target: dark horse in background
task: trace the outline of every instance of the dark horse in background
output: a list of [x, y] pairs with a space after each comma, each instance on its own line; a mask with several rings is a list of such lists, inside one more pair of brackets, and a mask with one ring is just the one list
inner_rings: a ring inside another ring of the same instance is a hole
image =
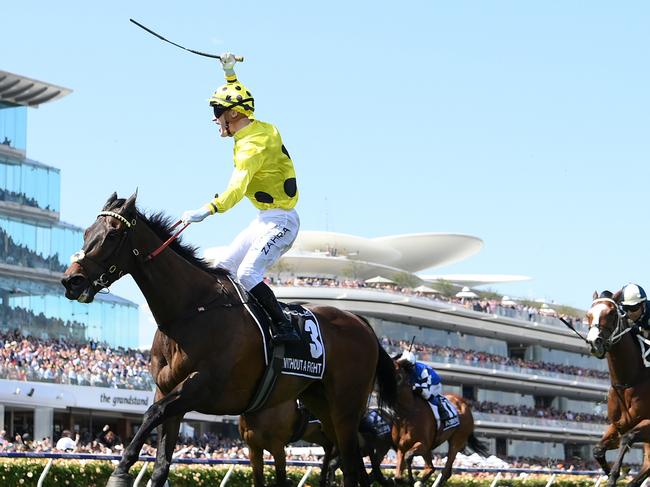
[[[633, 443], [642, 441], [644, 450], [644, 463], [636, 477], [627, 486], [639, 487], [650, 474], [650, 369], [644, 365], [638, 340], [630, 330], [630, 324], [620, 305], [622, 290], [613, 294], [607, 290], [600, 294], [594, 292], [592, 304], [586, 315], [589, 327], [587, 339], [592, 355], [600, 359], [607, 358], [612, 386], [608, 395], [608, 418], [611, 423], [594, 449], [594, 456], [604, 471], [609, 477], [608, 486], [614, 486], [619, 477], [624, 455]], [[620, 447], [619, 453], [611, 469], [606, 459], [606, 451]]]
[[[325, 451], [331, 450], [333, 444], [324, 434], [319, 421], [310, 421], [311, 413], [304, 408], [299, 407], [297, 401], [287, 401], [277, 405], [250, 413], [240, 415], [239, 426], [240, 435], [249, 447], [249, 458], [253, 473], [253, 487], [264, 487], [264, 450], [269, 451], [273, 457], [276, 476], [276, 486], [291, 485], [287, 482], [286, 469], [286, 459], [285, 446], [293, 442], [301, 440], [322, 446]], [[327, 476], [321, 473], [321, 486], [326, 485], [324, 480]]]
[[[253, 472], [254, 487], [264, 487], [264, 464], [263, 453], [266, 449], [273, 456], [276, 475], [276, 486], [290, 485], [287, 481], [285, 447], [289, 443], [301, 440], [322, 446], [325, 452], [319, 485], [323, 487], [334, 484], [336, 470], [340, 465], [340, 458], [333, 448], [333, 443], [324, 435], [319, 421], [308, 421], [313, 417], [309, 411], [299, 406], [296, 401], [288, 401], [277, 405], [240, 416], [239, 431], [249, 448], [249, 458]], [[381, 471], [381, 462], [392, 446], [390, 431], [385, 435], [379, 435], [375, 429], [371, 411], [367, 411], [363, 418], [359, 430], [359, 443], [362, 456], [367, 456], [371, 459], [372, 469], [370, 479], [384, 485], [394, 485], [386, 479]], [[390, 416], [381, 409], [378, 413], [387, 423], [387, 429], [390, 429]]]
[[[247, 311], [249, 297], [243, 303], [238, 288], [225, 270], [212, 268], [195, 255], [195, 249], [184, 246], [176, 240], [155, 258], [148, 257], [171, 236], [172, 222], [159, 214], [147, 217], [136, 209], [136, 194], [125, 200], [113, 193], [93, 224], [85, 230], [83, 248], [74, 257], [62, 280], [68, 299], [89, 303], [100, 290], [108, 287], [125, 274], [131, 274], [145, 297], [158, 326], [151, 350], [151, 372], [157, 386], [154, 402], [145, 413], [142, 425], [124, 452], [108, 483], [109, 487], [128, 487], [133, 480], [128, 471], [137, 460], [141, 447], [154, 428], [159, 428], [157, 457], [152, 478], [153, 487], [162, 487], [167, 477], [182, 418], [189, 411], [221, 415], [237, 415], [247, 410], [265, 369], [263, 342], [256, 323]], [[368, 324], [355, 315], [328, 306], [318, 306], [311, 309], [320, 322], [323, 344], [327, 354], [327, 366], [323, 379], [318, 381], [290, 375], [280, 375], [266, 405], [270, 406], [299, 397], [321, 421], [326, 434], [335, 440], [342, 456], [345, 487], [368, 485], [359, 450], [357, 433], [360, 420], [376, 379], [382, 399], [388, 404], [394, 401], [395, 374], [392, 362]]]
[[412, 462], [415, 456], [421, 456], [426, 464], [419, 481], [423, 485], [435, 471], [433, 464], [432, 451], [444, 442], [448, 443], [447, 461], [442, 471], [442, 476], [438, 486], [442, 486], [451, 477], [453, 464], [457, 454], [468, 447], [482, 456], [488, 456], [487, 448], [474, 434], [474, 420], [469, 404], [461, 397], [451, 394], [445, 396], [454, 404], [458, 412], [460, 421], [459, 426], [445, 431], [441, 431], [429, 403], [418, 394], [414, 393], [409, 379], [411, 371], [396, 362], [398, 397], [393, 422], [392, 437], [397, 453], [397, 461], [395, 475], [395, 483], [404, 483], [402, 477], [404, 468], [408, 468], [408, 483], [413, 486], [415, 481], [412, 470]]

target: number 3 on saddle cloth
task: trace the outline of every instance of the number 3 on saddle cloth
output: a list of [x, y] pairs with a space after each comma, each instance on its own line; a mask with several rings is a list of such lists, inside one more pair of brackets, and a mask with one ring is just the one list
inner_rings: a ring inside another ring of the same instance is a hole
[[[446, 431], [450, 429], [458, 427], [460, 423], [458, 411], [454, 404], [446, 397], [442, 395], [437, 395], [430, 398], [427, 402], [431, 408], [438, 425], [442, 425], [439, 431]], [[444, 410], [443, 413], [445, 417], [441, 420], [439, 407]]]
[[255, 321], [262, 337], [265, 363], [267, 367], [258, 385], [254, 396], [245, 413], [249, 413], [261, 409], [272, 390], [279, 374], [295, 375], [317, 380], [322, 379], [324, 375], [326, 363], [326, 352], [322, 338], [320, 327], [317, 317], [309, 310], [299, 305], [280, 303], [295, 329], [297, 329], [301, 338], [300, 342], [285, 343], [273, 348], [270, 332], [270, 317], [255, 300], [245, 299], [246, 293], [232, 280], [234, 286], [243, 305]]

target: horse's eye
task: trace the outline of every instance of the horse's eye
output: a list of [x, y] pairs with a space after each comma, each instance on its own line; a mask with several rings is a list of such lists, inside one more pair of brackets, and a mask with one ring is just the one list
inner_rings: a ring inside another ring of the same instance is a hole
[[119, 236], [119, 235], [118, 231], [110, 231], [107, 235], [106, 239], [107, 238], [112, 240], [113, 239], [114, 239]]

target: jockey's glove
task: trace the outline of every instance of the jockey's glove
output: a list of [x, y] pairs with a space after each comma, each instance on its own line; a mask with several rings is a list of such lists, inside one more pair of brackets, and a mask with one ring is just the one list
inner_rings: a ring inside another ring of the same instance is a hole
[[634, 334], [637, 335], [640, 333], [641, 329], [641, 328], [637, 323], [633, 323], [630, 327], [630, 331]]
[[195, 210], [188, 210], [183, 213], [181, 217], [181, 220], [184, 224], [203, 221], [203, 220], [212, 213], [205, 206]]
[[236, 62], [235, 56], [231, 52], [227, 52], [220, 55], [220, 59], [223, 69], [227, 78], [235, 75], [234, 66]]

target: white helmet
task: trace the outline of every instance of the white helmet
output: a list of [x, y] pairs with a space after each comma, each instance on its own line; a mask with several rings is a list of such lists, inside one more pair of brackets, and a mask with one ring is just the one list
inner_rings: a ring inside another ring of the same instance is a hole
[[416, 360], [415, 355], [413, 352], [407, 350], [403, 352], [401, 356], [398, 360], [400, 362], [405, 361], [411, 364], [411, 365], [415, 365]]
[[643, 288], [636, 284], [631, 283], [626, 285], [623, 289], [623, 299], [621, 303], [624, 306], [633, 306], [646, 301], [647, 297], [645, 292]]

